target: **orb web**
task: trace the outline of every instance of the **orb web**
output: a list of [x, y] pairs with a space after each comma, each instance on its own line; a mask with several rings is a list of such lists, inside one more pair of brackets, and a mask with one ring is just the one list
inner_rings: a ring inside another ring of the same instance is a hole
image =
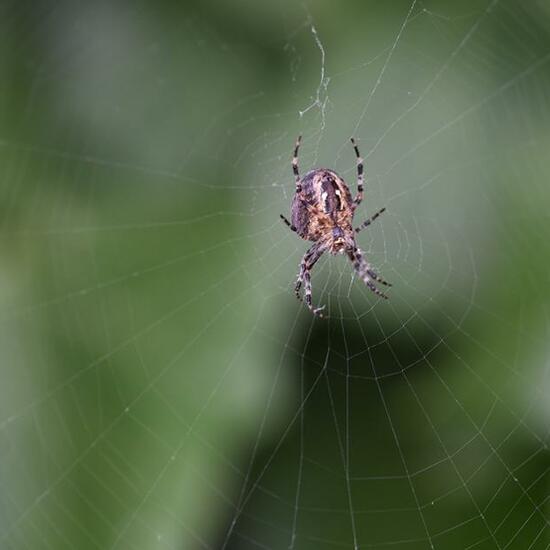
[[[457, 4], [413, 1], [342, 8], [337, 14], [290, 6], [277, 16], [267, 7], [246, 12], [254, 23], [235, 35], [223, 23], [238, 27], [229, 11], [185, 11], [172, 18], [169, 8], [5, 5], [2, 26], [8, 41], [21, 49], [2, 54], [2, 70], [12, 78], [0, 101], [6, 123], [0, 139], [0, 171], [3, 183], [2, 348], [0, 423], [2, 497], [0, 535], [5, 548], [394, 548], [543, 549], [549, 544], [548, 477], [548, 259], [547, 235], [550, 15], [539, 7], [502, 0]], [[353, 134], [365, 159], [365, 199], [354, 217], [357, 225], [383, 206], [388, 210], [357, 238], [373, 268], [393, 284], [389, 301], [381, 301], [358, 280], [346, 258], [324, 255], [312, 272], [313, 304], [326, 304], [327, 319], [315, 319], [293, 294], [295, 276], [307, 245], [280, 222], [279, 212], [288, 216], [294, 187], [290, 162], [295, 136], [303, 134], [300, 170], [330, 166], [356, 190], [355, 157], [348, 138]]]

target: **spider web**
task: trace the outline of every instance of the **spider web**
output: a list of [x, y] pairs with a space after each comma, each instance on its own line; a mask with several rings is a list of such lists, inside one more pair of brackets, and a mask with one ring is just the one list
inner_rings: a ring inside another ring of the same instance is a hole
[[[497, 0], [454, 3], [415, 1], [298, 7], [291, 3], [191, 5], [5, 3], [0, 9], [3, 34], [0, 155], [2, 202], [0, 444], [0, 534], [2, 548], [187, 549], [328, 549], [345, 548], [550, 549], [548, 422], [549, 357], [548, 134], [550, 119], [550, 13], [543, 4]], [[357, 225], [384, 205], [388, 211], [357, 238], [373, 268], [393, 284], [390, 301], [380, 301], [355, 276], [345, 257], [322, 257], [312, 274], [314, 304], [327, 304], [328, 320], [316, 320], [293, 296], [294, 279], [307, 244], [280, 223], [279, 212], [288, 215], [293, 189], [290, 160], [296, 135], [304, 134], [299, 168], [332, 167], [355, 189], [355, 159], [348, 137], [355, 135], [366, 164], [366, 196], [354, 219]]]

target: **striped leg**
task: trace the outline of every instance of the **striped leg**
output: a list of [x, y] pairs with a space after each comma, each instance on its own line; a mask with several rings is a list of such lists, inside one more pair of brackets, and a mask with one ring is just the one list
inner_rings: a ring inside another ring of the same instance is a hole
[[300, 192], [301, 190], [299, 171], [298, 164], [298, 155], [299, 149], [301, 142], [302, 136], [300, 135], [297, 139], [292, 160], [292, 168], [296, 183], [296, 192]]
[[306, 252], [301, 263], [300, 269], [300, 273], [296, 282], [295, 291], [297, 298], [301, 300], [299, 293], [303, 282], [304, 288], [305, 300], [306, 304], [313, 314], [322, 317], [321, 311], [323, 310], [325, 306], [314, 308], [312, 304], [311, 270], [322, 255], [326, 249], [326, 248], [317, 243], [316, 243]]
[[371, 268], [367, 261], [364, 258], [360, 250], [357, 247], [356, 249], [348, 253], [348, 255], [353, 264], [354, 268], [358, 275], [364, 282], [368, 288], [378, 296], [385, 299], [389, 298], [376, 288], [372, 280], [376, 281], [387, 286], [391, 286], [391, 285], [378, 276]]
[[388, 287], [392, 287], [393, 285], [385, 280], [379, 276], [376, 272], [369, 268], [366, 273], [376, 281], [381, 284]]
[[295, 288], [295, 292], [298, 299], [301, 300], [299, 292], [303, 281], [303, 276], [304, 270], [311, 270], [320, 257], [324, 251], [324, 249], [319, 252], [320, 247], [319, 243], [316, 243], [307, 250], [302, 259], [300, 266], [300, 271], [296, 283]]
[[283, 221], [290, 229], [291, 231], [296, 232], [297, 232], [297, 230], [296, 226], [295, 226], [289, 222], [287, 218], [284, 215], [280, 214], [280, 217]]
[[351, 140], [357, 159], [357, 187], [358, 191], [354, 201], [356, 207], [360, 205], [363, 199], [364, 193], [364, 169], [363, 160], [361, 156], [358, 148], [354, 138], [352, 136]]
[[356, 233], [358, 233], [364, 229], [377, 219], [380, 215], [386, 211], [385, 207], [378, 211], [364, 222], [357, 228], [355, 230]]

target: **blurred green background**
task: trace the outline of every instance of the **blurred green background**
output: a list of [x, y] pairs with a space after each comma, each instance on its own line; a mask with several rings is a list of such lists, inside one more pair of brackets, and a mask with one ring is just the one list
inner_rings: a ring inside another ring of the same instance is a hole
[[[550, 390], [550, 180], [550, 7], [542, 0], [311, 1], [58, 2], [10, 0], [0, 3], [0, 186], [1, 190], [0, 303], [0, 548], [4, 549], [430, 549], [544, 549], [550, 546], [549, 468]], [[324, 257], [313, 273], [314, 302], [328, 305], [329, 320], [315, 320], [293, 295], [294, 278], [307, 245], [280, 223], [279, 213], [289, 214], [293, 185], [289, 159], [297, 134], [305, 135], [299, 163], [303, 172], [319, 165], [334, 168], [355, 187], [355, 161], [348, 139], [354, 134], [366, 159], [367, 193], [356, 223], [386, 205], [388, 212], [357, 239], [374, 267], [394, 284], [389, 302], [380, 303], [354, 276], [344, 257]]]

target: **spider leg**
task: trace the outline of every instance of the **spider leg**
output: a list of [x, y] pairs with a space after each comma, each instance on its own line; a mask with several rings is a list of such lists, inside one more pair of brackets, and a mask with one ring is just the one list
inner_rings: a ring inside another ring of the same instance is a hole
[[292, 161], [292, 168], [296, 183], [296, 192], [301, 192], [300, 178], [298, 164], [298, 153], [302, 138], [300, 134], [297, 139], [294, 150]]
[[360, 154], [359, 150], [354, 138], [352, 136], [351, 140], [357, 159], [357, 187], [358, 191], [356, 196], [353, 201], [355, 206], [356, 207], [360, 205], [363, 199], [364, 193], [364, 170], [363, 159]]
[[326, 248], [318, 243], [316, 243], [305, 253], [300, 266], [300, 272], [295, 285], [295, 291], [297, 298], [301, 300], [299, 292], [303, 282], [304, 288], [305, 300], [306, 304], [315, 316], [323, 317], [321, 313], [325, 306], [314, 308], [312, 304], [311, 270], [315, 264], [326, 250]]
[[284, 215], [280, 214], [280, 217], [283, 221], [290, 229], [291, 231], [296, 232], [297, 232], [297, 230], [296, 226], [295, 226], [289, 222], [287, 218]]
[[383, 285], [388, 287], [392, 287], [393, 285], [382, 278], [374, 271], [370, 268], [367, 272], [369, 276], [373, 278], [376, 281]]
[[316, 243], [308, 249], [304, 255], [300, 264], [300, 271], [297, 278], [295, 286], [295, 292], [297, 297], [301, 302], [301, 298], [299, 292], [301, 288], [303, 280], [303, 274], [305, 267], [309, 270], [313, 267], [320, 257], [322, 252], [318, 254], [318, 250], [320, 246], [319, 243]]
[[365, 221], [358, 227], [355, 230], [356, 233], [359, 233], [377, 219], [380, 215], [386, 211], [385, 207], [378, 211], [372, 216]]
[[388, 299], [388, 296], [377, 289], [372, 281], [375, 280], [390, 287], [391, 285], [379, 277], [371, 268], [369, 263], [364, 258], [359, 248], [355, 248], [348, 252], [348, 256], [352, 262], [355, 270], [359, 276], [370, 290], [381, 298]]

